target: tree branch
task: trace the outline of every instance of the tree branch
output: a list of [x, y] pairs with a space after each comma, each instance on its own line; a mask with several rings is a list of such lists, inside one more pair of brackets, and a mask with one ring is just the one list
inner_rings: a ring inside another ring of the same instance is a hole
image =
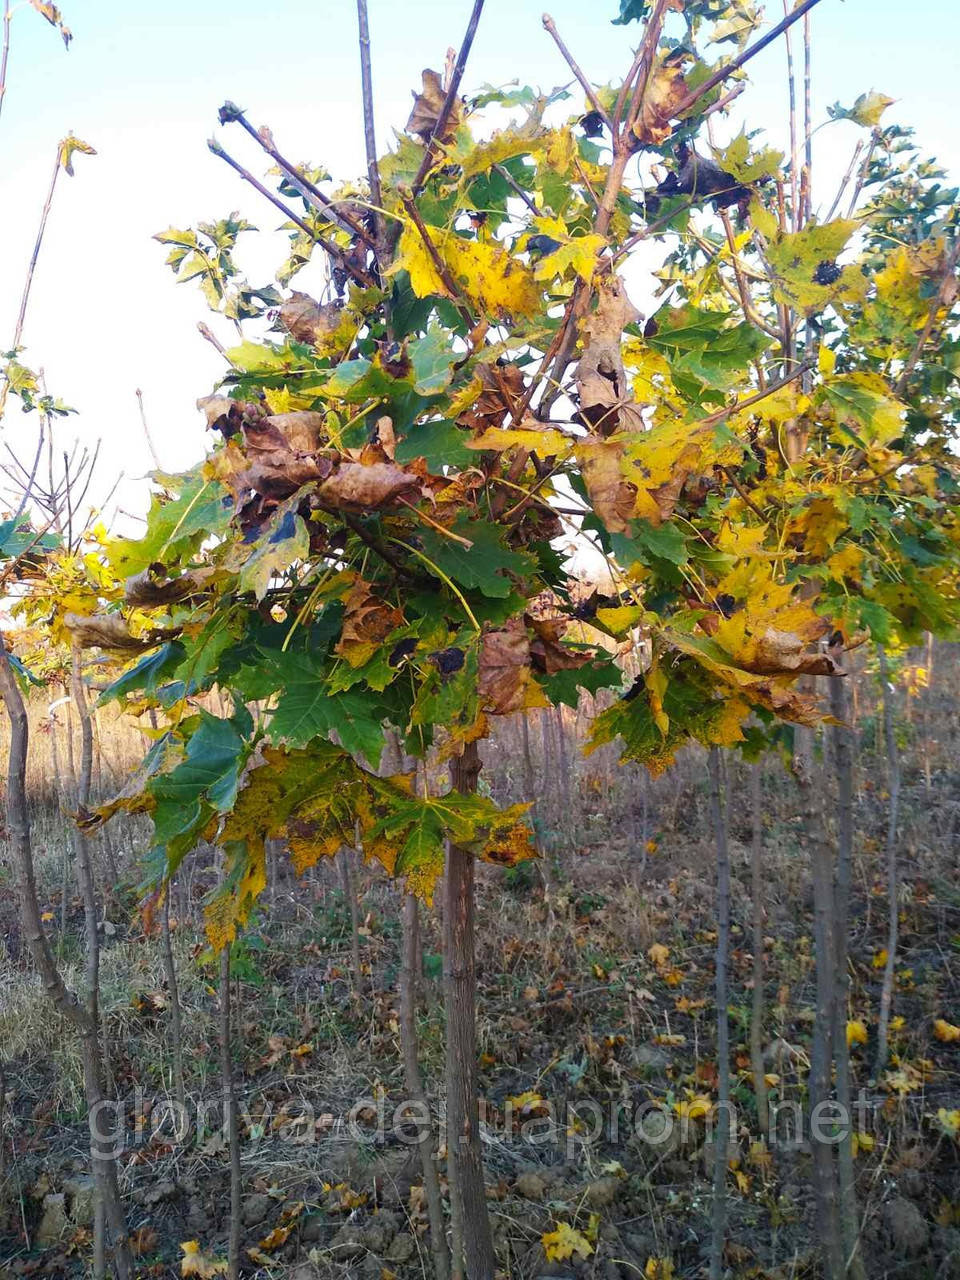
[[803, 0], [800, 4], [786, 17], [766, 34], [729, 63], [722, 67], [684, 98], [674, 112], [675, 116], [681, 115], [689, 110], [700, 99], [738, 70], [786, 31], [821, 0]]
[[212, 153], [226, 162], [242, 179], [248, 183], [321, 247], [330, 256], [336, 259], [342, 268], [358, 283], [366, 288], [375, 287], [375, 282], [365, 270], [351, 262], [345, 251], [337, 244], [324, 238], [318, 231], [300, 218], [226, 151], [216, 139], [209, 139], [208, 147]]
[[596, 93], [560, 36], [553, 18], [550, 14], [545, 13], [542, 18], [542, 24], [554, 41], [559, 51], [583, 89], [587, 98], [593, 109], [601, 118], [613, 134], [613, 122], [601, 103]]
[[473, 8], [451, 77], [443, 105], [412, 186], [412, 192], [415, 197], [421, 191], [427, 174], [432, 166], [437, 146], [444, 133], [457, 96], [484, 4], [484, 0], [474, 0]]

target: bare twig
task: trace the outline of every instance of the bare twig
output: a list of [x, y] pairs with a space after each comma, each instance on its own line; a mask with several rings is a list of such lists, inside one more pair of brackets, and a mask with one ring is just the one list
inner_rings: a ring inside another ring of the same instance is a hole
[[483, 8], [484, 0], [474, 0], [473, 8], [448, 86], [446, 96], [414, 181], [411, 185], [414, 196], [418, 195], [435, 158], [436, 149], [443, 136], [456, 99]]
[[6, 81], [10, 44], [10, 35], [12, 15], [10, 0], [4, 0], [3, 21], [2, 50], [0, 54], [0, 113], [2, 111], [6, 90]]
[[242, 179], [248, 183], [321, 247], [358, 283], [367, 288], [375, 287], [375, 282], [365, 270], [352, 262], [346, 252], [337, 244], [324, 238], [317, 230], [304, 221], [228, 153], [217, 140], [211, 138], [208, 142], [208, 147], [212, 153], [226, 162]]
[[213, 346], [221, 356], [229, 362], [229, 358], [227, 351], [206, 324], [198, 321], [197, 328], [203, 338]]
[[492, 168], [511, 188], [514, 192], [523, 202], [535, 217], [542, 217], [542, 212], [524, 189], [519, 185], [502, 165], [494, 164]]
[[558, 31], [554, 20], [551, 15], [544, 13], [542, 20], [542, 24], [554, 41], [560, 53], [568, 65], [583, 89], [587, 98], [593, 109], [601, 118], [613, 134], [613, 122], [597, 96], [595, 91], [565, 44]]
[[[370, 41], [367, 0], [357, 0], [358, 25], [361, 71], [362, 100], [365, 148], [371, 202], [379, 208], [383, 204], [376, 143]], [[384, 228], [382, 215], [376, 212], [375, 217], [378, 230], [378, 240], [382, 241]]]
[[821, 0], [804, 0], [783, 20], [729, 63], [719, 69], [705, 81], [689, 93], [676, 108], [674, 115], [679, 116], [688, 111], [698, 101], [763, 50], [815, 6]]
[[[242, 110], [229, 101], [220, 108], [219, 117], [222, 123], [238, 122], [245, 130], [280, 167], [306, 200], [334, 225], [355, 235], [373, 251], [377, 246], [361, 223], [345, 208], [325, 195], [307, 175], [281, 154], [274, 144], [269, 129], [258, 130], [248, 120]], [[377, 197], [376, 203], [382, 203]]]
[[856, 183], [853, 190], [847, 214], [848, 218], [852, 217], [867, 177], [874, 152], [880, 136], [880, 128], [873, 128], [870, 143], [859, 170]]
[[147, 422], [141, 389], [137, 388], [135, 392], [138, 404], [141, 423], [148, 449], [155, 467], [159, 472], [162, 468]]
[[858, 158], [863, 148], [863, 143], [860, 139], [856, 145], [850, 163], [838, 189], [837, 193], [824, 221], [828, 222], [832, 220], [838, 208], [844, 192], [850, 181]]
[[809, 221], [812, 208], [812, 167], [813, 163], [812, 140], [813, 129], [812, 124], [812, 49], [810, 16], [808, 10], [804, 15], [804, 124], [805, 146], [805, 188], [806, 200], [804, 214], [804, 222]]
[[[788, 29], [784, 34], [787, 65], [789, 100], [790, 174], [791, 214], [794, 230], [799, 229], [799, 221], [800, 215], [797, 201], [798, 185], [799, 155], [797, 141], [797, 122], [796, 89], [791, 33]], [[783, 0], [784, 15], [789, 17], [789, 0]]]

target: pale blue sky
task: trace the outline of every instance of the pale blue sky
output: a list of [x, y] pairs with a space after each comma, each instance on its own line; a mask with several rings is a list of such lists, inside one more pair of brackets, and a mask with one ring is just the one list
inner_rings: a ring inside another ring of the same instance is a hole
[[[119, 469], [137, 478], [151, 466], [138, 424], [134, 388], [141, 386], [162, 462], [170, 469], [188, 466], [203, 454], [203, 431], [193, 401], [209, 391], [223, 364], [195, 331], [196, 320], [208, 320], [229, 343], [231, 326], [211, 320], [195, 287], [175, 285], [151, 233], [239, 209], [264, 229], [275, 227], [280, 218], [205, 149], [222, 99], [229, 97], [247, 108], [253, 123], [269, 123], [287, 155], [326, 164], [339, 177], [363, 171], [354, 0], [163, 0], [62, 0], [65, 17], [76, 36], [68, 54], [45, 20], [24, 4], [14, 16], [7, 97], [0, 121], [0, 342], [8, 342], [57, 140], [70, 129], [98, 148], [99, 156], [76, 158], [77, 177], [60, 181], [24, 334], [29, 364], [45, 368], [49, 387], [82, 411], [59, 428], [65, 438], [104, 439], [103, 487]], [[815, 120], [823, 119], [826, 105], [874, 88], [898, 99], [886, 118], [915, 126], [927, 149], [959, 172], [960, 2], [952, 0], [824, 0], [814, 11]], [[369, 0], [381, 149], [406, 119], [412, 90], [424, 66], [441, 67], [447, 46], [460, 43], [470, 0]], [[488, 0], [464, 88], [514, 79], [548, 88], [570, 77], [541, 24], [543, 0]], [[617, 0], [554, 0], [550, 9], [566, 41], [593, 81], [615, 78], [627, 66], [638, 27], [612, 26]], [[742, 99], [745, 117], [782, 146], [787, 116], [782, 42], [752, 63], [753, 86]], [[859, 134], [845, 122], [818, 133], [816, 167], [819, 192], [829, 200]], [[283, 254], [283, 238], [266, 237], [247, 254], [251, 278], [262, 284]], [[259, 152], [234, 128], [220, 132], [226, 145], [262, 174]], [[147, 486], [127, 482], [122, 495], [128, 510], [142, 507]], [[15, 408], [7, 417], [6, 438], [26, 440], [26, 422]], [[766, 8], [772, 22], [783, 15], [780, 3]]]

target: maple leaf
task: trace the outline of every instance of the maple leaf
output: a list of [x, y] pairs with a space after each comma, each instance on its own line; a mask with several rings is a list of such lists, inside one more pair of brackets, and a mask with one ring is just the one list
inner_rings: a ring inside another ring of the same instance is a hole
[[638, 117], [633, 125], [633, 131], [639, 146], [658, 146], [668, 138], [672, 132], [671, 121], [687, 94], [688, 88], [682, 69], [677, 65], [657, 62], [648, 77]]
[[198, 1241], [188, 1241], [181, 1244], [181, 1249], [184, 1255], [181, 1261], [181, 1277], [199, 1277], [203, 1280], [227, 1273], [228, 1267], [226, 1260], [218, 1260], [202, 1252]]
[[[422, 73], [422, 89], [420, 93], [414, 92], [414, 104], [406, 125], [407, 132], [417, 134], [424, 143], [429, 143], [439, 122], [446, 97], [441, 75], [432, 69], [424, 69]], [[437, 142], [448, 142], [459, 128], [461, 111], [459, 101], [455, 98], [451, 110], [447, 118], [442, 136], [437, 138]]]
[[545, 1233], [541, 1237], [543, 1248], [549, 1262], [564, 1261], [574, 1257], [585, 1260], [593, 1253], [593, 1246], [587, 1238], [568, 1223], [560, 1222], [554, 1231]]
[[[500, 244], [468, 239], [452, 231], [430, 227], [430, 234], [439, 255], [453, 280], [478, 313], [520, 317], [534, 315], [540, 304], [540, 291], [528, 266], [514, 257]], [[409, 274], [411, 286], [418, 297], [439, 296], [457, 300], [441, 276], [418, 230], [406, 225], [397, 246], [397, 255], [391, 270], [405, 269]]]

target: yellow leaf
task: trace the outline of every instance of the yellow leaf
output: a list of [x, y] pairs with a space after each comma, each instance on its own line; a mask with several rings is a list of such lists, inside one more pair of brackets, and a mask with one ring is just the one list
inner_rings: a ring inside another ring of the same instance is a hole
[[514, 447], [536, 452], [540, 457], [555, 456], [564, 453], [574, 443], [558, 430], [551, 429], [499, 428], [490, 428], [474, 440], [465, 442], [468, 448], [501, 452]]
[[872, 961], [872, 966], [876, 969], [881, 969], [885, 967], [888, 957], [888, 951], [884, 948], [876, 951], [873, 956]]
[[739, 1169], [734, 1171], [734, 1176], [739, 1190], [743, 1195], [748, 1193], [750, 1186], [750, 1179], [748, 1175]]
[[198, 1241], [186, 1241], [180, 1246], [184, 1256], [181, 1260], [181, 1276], [186, 1277], [195, 1276], [204, 1278], [227, 1274], [228, 1266], [226, 1260], [217, 1260], [203, 1253]]
[[54, 918], [54, 913], [51, 911], [42, 912], [41, 919], [42, 922], [51, 922]]
[[960, 1027], [950, 1023], [942, 1019], [936, 1019], [933, 1024], [933, 1034], [937, 1040], [946, 1043], [951, 1043], [960, 1040]]
[[545, 1255], [548, 1261], [565, 1261], [575, 1256], [585, 1261], [593, 1252], [593, 1248], [588, 1239], [569, 1224], [561, 1222], [553, 1232], [544, 1233], [541, 1238]]
[[947, 1134], [955, 1139], [960, 1140], [960, 1109], [948, 1110], [945, 1108], [939, 1108], [937, 1114], [937, 1120], [940, 1125]]
[[687, 1099], [678, 1101], [673, 1104], [674, 1109], [680, 1117], [694, 1120], [706, 1117], [713, 1108], [713, 1100], [706, 1094], [696, 1094]]
[[871, 1151], [875, 1145], [875, 1140], [872, 1135], [865, 1133], [859, 1133], [855, 1132], [851, 1135], [852, 1153], [855, 1159], [860, 1151]]
[[847, 1022], [846, 1029], [846, 1036], [848, 1048], [856, 1044], [868, 1044], [868, 1032], [865, 1023], [861, 1020], [852, 1020]]
[[[512, 257], [502, 245], [466, 239], [453, 232], [430, 227], [430, 235], [440, 257], [460, 292], [479, 312], [523, 316], [533, 315], [540, 306], [540, 290], [530, 269], [523, 263]], [[417, 229], [408, 224], [401, 235], [393, 270], [405, 268], [410, 276], [411, 286], [419, 298], [434, 295], [457, 299], [444, 282]]]
[[663, 966], [669, 958], [670, 953], [670, 949], [664, 945], [659, 943], [655, 943], [648, 949], [647, 956], [651, 963], [657, 967]]
[[674, 1267], [671, 1259], [651, 1256], [647, 1260], [644, 1270], [645, 1280], [673, 1280], [674, 1274]]

